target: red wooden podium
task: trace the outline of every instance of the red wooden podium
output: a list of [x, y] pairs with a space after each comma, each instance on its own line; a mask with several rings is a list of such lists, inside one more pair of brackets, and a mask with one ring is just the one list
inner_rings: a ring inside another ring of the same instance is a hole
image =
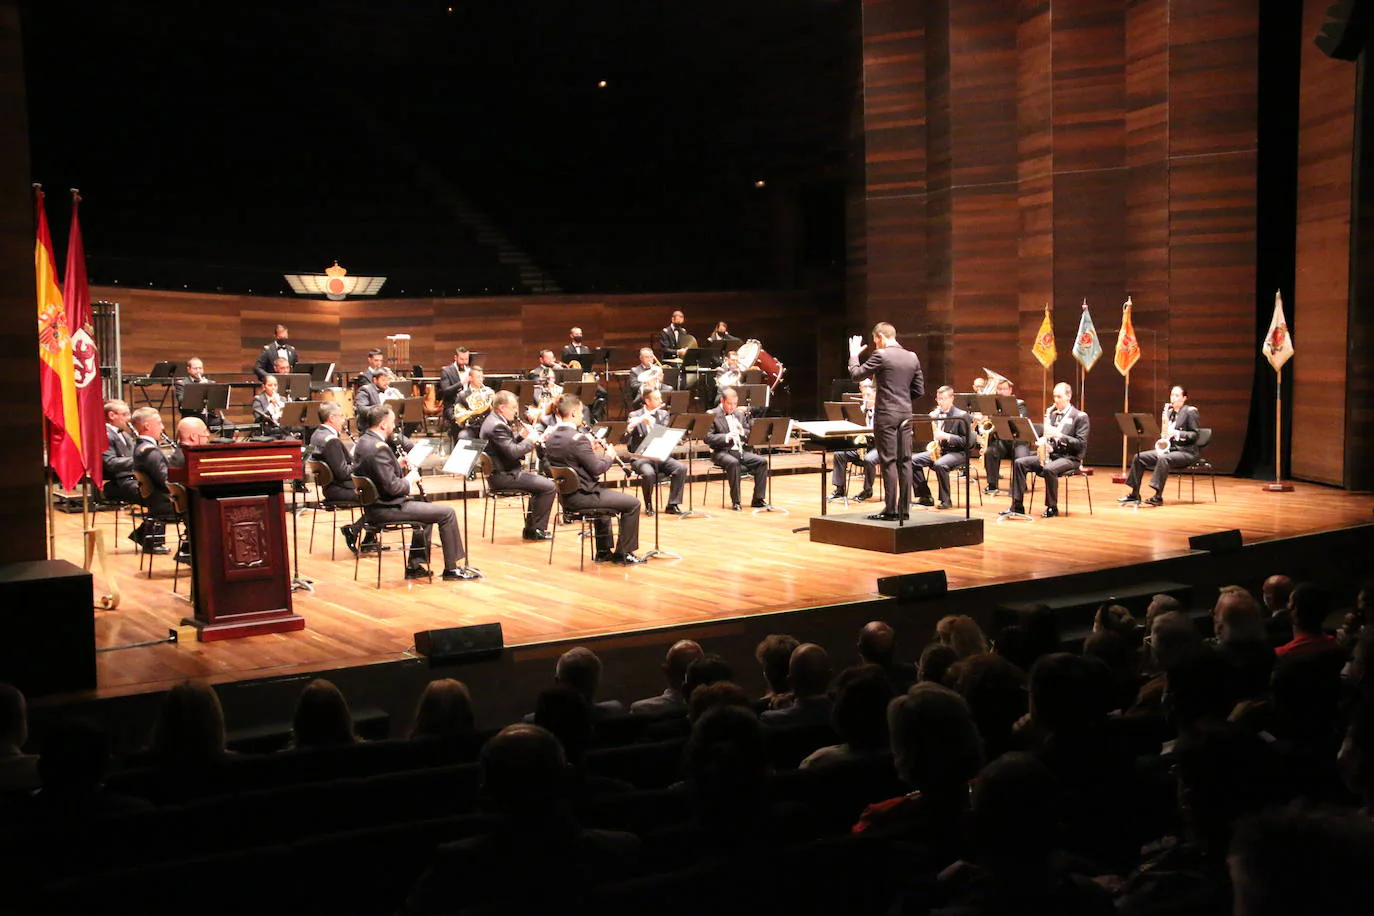
[[278, 442], [240, 443], [183, 447], [186, 467], [169, 469], [169, 479], [185, 485], [189, 493], [187, 525], [191, 534], [194, 618], [187, 621], [197, 627], [200, 642], [304, 629], [306, 620], [293, 612], [290, 569], [285, 527], [283, 481], [301, 478], [302, 468], [300, 442], [286, 440]]

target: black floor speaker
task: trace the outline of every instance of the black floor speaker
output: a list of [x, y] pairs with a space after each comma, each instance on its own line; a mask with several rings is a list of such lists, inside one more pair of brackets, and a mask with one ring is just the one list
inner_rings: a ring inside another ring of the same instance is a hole
[[447, 662], [466, 661], [497, 656], [504, 648], [502, 625], [498, 622], [484, 624], [419, 631], [414, 634], [415, 648], [419, 654], [430, 658], [432, 662]]
[[1238, 551], [1243, 547], [1242, 535], [1239, 529], [1223, 531], [1193, 536], [1189, 537], [1189, 548], [1195, 550], [1202, 550], [1214, 553], [1222, 553]]
[[0, 640], [0, 681], [11, 683], [30, 697], [96, 688], [95, 631], [92, 574], [65, 560], [43, 560], [0, 565]]
[[925, 572], [885, 577], [877, 579], [878, 592], [883, 595], [895, 597], [902, 601], [926, 600], [943, 596], [947, 591], [947, 578], [944, 569]]

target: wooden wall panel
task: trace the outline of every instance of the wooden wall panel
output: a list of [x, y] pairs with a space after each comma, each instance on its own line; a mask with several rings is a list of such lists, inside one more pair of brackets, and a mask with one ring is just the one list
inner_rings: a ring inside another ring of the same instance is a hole
[[988, 353], [988, 362], [980, 364], [1005, 374], [1018, 383], [1032, 411], [1039, 409], [1042, 369], [1024, 342], [1032, 340], [1039, 327], [1045, 305], [1053, 300], [1055, 251], [1054, 143], [1053, 40], [1050, 0], [1022, 0], [1018, 26], [1018, 166], [1017, 183], [1019, 222], [1017, 317], [1015, 323], [1003, 320], [1002, 340], [996, 353]]
[[1349, 62], [1327, 58], [1311, 40], [1325, 20], [1326, 3], [1308, 2], [1304, 7], [1298, 148], [1299, 152], [1295, 289], [1289, 305], [1295, 338], [1302, 346], [1286, 369], [1293, 374], [1293, 403], [1302, 407], [1292, 415], [1293, 442], [1324, 442], [1323, 448], [1294, 448], [1292, 455], [1293, 477], [1338, 485], [1346, 484], [1346, 412], [1350, 408], [1347, 348], [1347, 328], [1350, 305], [1351, 183], [1354, 142], [1357, 68]]

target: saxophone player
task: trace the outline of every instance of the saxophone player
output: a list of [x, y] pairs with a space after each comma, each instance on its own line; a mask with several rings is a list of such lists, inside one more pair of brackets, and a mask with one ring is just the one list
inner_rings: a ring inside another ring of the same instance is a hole
[[[1030, 443], [1018, 440], [1003, 440], [993, 432], [992, 437], [984, 450], [985, 494], [994, 496], [1003, 494], [999, 487], [1001, 463], [1004, 459], [1016, 460], [1028, 456], [1030, 452]], [[1004, 397], [1014, 397], [1016, 393], [1014, 383], [1007, 379], [1003, 378], [996, 383], [995, 394]], [[1016, 402], [1019, 416], [1025, 418], [1027, 414], [1025, 401], [1017, 397]]]
[[933, 438], [926, 450], [918, 453], [912, 458], [913, 484], [917, 504], [928, 507], [936, 505], [932, 499], [925, 469], [932, 468], [938, 481], [939, 501], [937, 508], [943, 510], [952, 508], [950, 485], [950, 471], [965, 462], [969, 432], [968, 413], [954, 406], [954, 389], [947, 385], [936, 389], [936, 410], [931, 412]]
[[[876, 448], [839, 451], [834, 455], [832, 473], [832, 500], [846, 499], [847, 490], [848, 464], [859, 462], [863, 462], [863, 483], [861, 491], [854, 497], [854, 501], [864, 501], [873, 497], [873, 487], [879, 460]], [[866, 426], [872, 428], [876, 398], [876, 387], [872, 378], [864, 378], [860, 383], [861, 400]]]
[[481, 431], [493, 401], [494, 391], [484, 383], [484, 368], [478, 365], [470, 366], [467, 386], [462, 389], [455, 398], [456, 407], [450, 418], [455, 420], [452, 430], [453, 439], [472, 439], [481, 438]]
[[280, 422], [286, 401], [278, 392], [278, 381], [275, 375], [267, 375], [263, 380], [261, 389], [252, 402], [252, 410], [254, 421], [260, 425], [264, 436], [280, 438], [284, 435]]
[[1044, 459], [1039, 453], [1016, 459], [1013, 464], [1011, 506], [1002, 515], [1025, 515], [1024, 498], [1027, 474], [1033, 473], [1042, 476], [1045, 484], [1045, 509], [1041, 517], [1052, 518], [1057, 516], [1058, 477], [1079, 468], [1085, 455], [1090, 428], [1089, 416], [1071, 404], [1072, 388], [1068, 383], [1060, 382], [1053, 388], [1053, 405], [1047, 414], [1041, 437], [1036, 443], [1044, 450]]
[[1152, 470], [1150, 483], [1155, 493], [1143, 502], [1149, 506], [1163, 505], [1162, 495], [1170, 469], [1188, 466], [1199, 458], [1196, 444], [1200, 428], [1198, 409], [1187, 403], [1188, 396], [1186, 388], [1176, 385], [1171, 389], [1170, 398], [1161, 417], [1161, 436], [1154, 449], [1137, 453], [1132, 460], [1127, 479], [1130, 492], [1117, 500], [1122, 503], [1141, 503], [1140, 484], [1147, 470]]

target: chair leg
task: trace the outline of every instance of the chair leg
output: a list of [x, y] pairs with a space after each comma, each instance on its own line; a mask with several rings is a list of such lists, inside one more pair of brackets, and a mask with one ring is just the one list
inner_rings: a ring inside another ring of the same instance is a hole
[[554, 548], [559, 520], [562, 515], [563, 510], [561, 504], [556, 503], [552, 512], [553, 522], [551, 531], [549, 555], [549, 566], [553, 563]]
[[1215, 485], [1215, 479], [1216, 479], [1214, 474], [1209, 474], [1213, 496], [1214, 503], [1217, 502], [1217, 497]]
[[[315, 535], [316, 520], [320, 509], [319, 503], [322, 501], [317, 498], [317, 506], [312, 512], [312, 519], [309, 544], [307, 554], [313, 554], [313, 546]], [[332, 554], [330, 559], [333, 559]]]

